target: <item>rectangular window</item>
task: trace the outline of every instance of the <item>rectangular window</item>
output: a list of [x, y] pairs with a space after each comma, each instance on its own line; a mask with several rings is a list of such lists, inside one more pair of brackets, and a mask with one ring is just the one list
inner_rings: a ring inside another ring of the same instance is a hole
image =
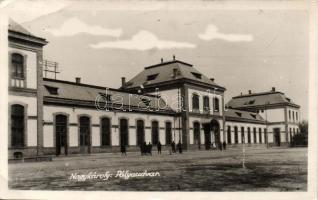
[[228, 144], [231, 144], [231, 126], [228, 126], [227, 133], [227, 140]]
[[166, 145], [170, 145], [171, 144], [172, 136], [172, 126], [171, 122], [166, 122], [166, 131], [165, 129], [166, 133]]
[[108, 118], [103, 118], [101, 121], [102, 125], [101, 129], [102, 133], [102, 146], [109, 146], [110, 144], [110, 140], [111, 140], [110, 138], [111, 132], [110, 119]]
[[219, 112], [219, 99], [216, 97], [214, 97], [214, 110], [215, 112]]
[[198, 79], [201, 79], [202, 77], [202, 75], [198, 73], [194, 72], [191, 72], [194, 77]]
[[262, 130], [263, 129], [259, 128], [259, 143], [262, 143]]
[[203, 107], [204, 111], [209, 111], [210, 109], [209, 101], [209, 97], [208, 96], [204, 96], [203, 99]]
[[256, 128], [254, 126], [253, 131], [253, 142], [256, 143], [257, 143], [257, 137], [256, 132]]
[[245, 143], [245, 136], [244, 131], [244, 127], [241, 127], [241, 142], [242, 144]]
[[147, 77], [147, 81], [151, 81], [156, 79], [158, 75], [158, 73], [156, 74], [148, 75]]
[[235, 125], [234, 130], [235, 144], [238, 144], [239, 141], [238, 136], [238, 129]]

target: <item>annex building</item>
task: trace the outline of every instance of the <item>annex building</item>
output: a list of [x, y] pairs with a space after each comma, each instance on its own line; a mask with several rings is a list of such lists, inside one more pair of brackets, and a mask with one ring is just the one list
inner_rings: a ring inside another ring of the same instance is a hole
[[276, 91], [274, 87], [266, 92], [243, 94], [233, 97], [227, 104], [224, 100], [225, 87], [220, 85], [212, 78], [207, 77], [190, 64], [174, 58], [170, 61], [162, 61], [146, 68], [129, 81], [122, 77], [122, 86], [117, 89], [85, 84], [78, 78], [73, 82], [62, 80], [43, 78], [43, 74], [47, 72], [44, 68], [46, 62], [43, 58], [43, 47], [48, 43], [45, 39], [37, 37], [18, 24], [10, 21], [9, 32], [9, 100], [8, 104], [9, 114], [8, 146], [9, 152], [9, 159], [45, 155], [65, 155], [79, 153], [83, 154], [105, 152], [119, 152], [120, 146], [124, 144], [129, 152], [139, 150], [139, 145], [144, 142], [156, 145], [159, 141], [165, 148], [169, 148], [173, 140], [176, 144], [180, 141], [185, 150], [208, 150], [214, 145], [224, 141], [229, 145], [239, 145], [243, 143], [250, 145], [266, 145], [273, 146], [288, 145], [295, 134], [299, 132], [298, 124], [300, 120], [300, 106], [296, 104], [282, 92]]

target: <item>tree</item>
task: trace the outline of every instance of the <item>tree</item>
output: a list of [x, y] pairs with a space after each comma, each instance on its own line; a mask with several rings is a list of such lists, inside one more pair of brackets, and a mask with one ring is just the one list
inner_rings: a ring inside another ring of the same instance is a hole
[[298, 145], [302, 146], [304, 145], [307, 146], [308, 144], [308, 121], [304, 120], [299, 123], [299, 128], [300, 132], [294, 135], [293, 138], [292, 142], [292, 146], [300, 146]]

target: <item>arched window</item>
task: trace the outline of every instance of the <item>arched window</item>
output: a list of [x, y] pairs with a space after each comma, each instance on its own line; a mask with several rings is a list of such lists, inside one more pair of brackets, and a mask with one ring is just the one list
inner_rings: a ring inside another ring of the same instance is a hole
[[214, 97], [214, 110], [215, 112], [219, 112], [219, 99], [216, 97]]
[[126, 119], [120, 119], [120, 143], [121, 147], [123, 145], [127, 146], [125, 145], [128, 145], [128, 128], [129, 128], [128, 124], [128, 120]]
[[256, 127], [254, 127], [253, 130], [253, 142], [256, 143], [257, 143], [257, 136], [256, 131]]
[[238, 144], [239, 141], [238, 136], [238, 127], [236, 126], [235, 125], [234, 130], [235, 144]]
[[199, 110], [199, 96], [197, 94], [193, 94], [192, 99], [192, 106], [193, 110], [197, 110], [195, 111]]
[[24, 58], [21, 54], [15, 53], [13, 53], [11, 57], [12, 71], [12, 77], [14, 78], [18, 78], [23, 79], [24, 77]]
[[262, 143], [262, 130], [263, 129], [259, 128], [259, 143]]
[[144, 121], [142, 120], [137, 120], [137, 144], [139, 147], [145, 140], [145, 136], [144, 125]]
[[60, 114], [55, 116], [55, 123], [56, 145], [56, 155], [65, 154], [66, 156], [67, 152], [67, 125], [68, 127], [67, 120], [67, 116], [62, 114]]
[[245, 136], [244, 131], [244, 127], [241, 127], [241, 143], [245, 143]]
[[208, 96], [204, 96], [203, 99], [203, 110], [205, 111], [209, 111], [210, 109], [209, 97]]
[[111, 144], [111, 122], [109, 118], [105, 117], [104, 116], [101, 120], [101, 145], [104, 146], [110, 146]]
[[11, 146], [18, 147], [23, 147], [24, 145], [24, 141], [25, 123], [25, 115], [24, 106], [16, 104], [15, 104], [11, 106]]
[[153, 145], [157, 145], [159, 140], [159, 128], [158, 121], [153, 121], [152, 124], [152, 143]]
[[228, 144], [231, 144], [231, 126], [228, 126], [227, 131], [227, 138]]
[[82, 116], [79, 118], [80, 124], [80, 146], [90, 146], [90, 118], [86, 116]]
[[268, 143], [268, 139], [267, 130], [268, 129], [264, 128], [264, 133], [265, 143], [267, 144]]
[[172, 136], [172, 123], [170, 122], [166, 122], [165, 125], [166, 139], [166, 145], [170, 145], [171, 144]]
[[200, 144], [200, 123], [198, 122], [194, 122], [193, 125], [194, 140], [194, 144]]
[[251, 132], [250, 127], [247, 128], [248, 136], [248, 143], [251, 143]]

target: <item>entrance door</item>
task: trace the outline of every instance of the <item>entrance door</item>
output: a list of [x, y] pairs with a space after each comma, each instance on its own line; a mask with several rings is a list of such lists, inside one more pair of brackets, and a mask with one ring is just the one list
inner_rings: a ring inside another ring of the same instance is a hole
[[219, 147], [217, 146], [220, 145], [220, 128], [219, 123], [215, 120], [213, 119], [210, 124], [212, 132], [213, 132], [214, 143], [215, 147]]
[[64, 115], [56, 115], [55, 122], [56, 145], [56, 155], [67, 155], [67, 117]]
[[127, 146], [128, 144], [128, 123], [127, 119], [120, 119], [120, 145], [123, 146]]
[[208, 150], [211, 148], [211, 133], [210, 124], [203, 124], [205, 139], [205, 149]]
[[280, 129], [278, 128], [274, 128], [274, 132], [275, 144], [276, 146], [280, 146], [281, 142], [280, 133]]
[[79, 120], [80, 120], [80, 152], [83, 153], [90, 153], [90, 122], [90, 118], [85, 116], [81, 116]]

